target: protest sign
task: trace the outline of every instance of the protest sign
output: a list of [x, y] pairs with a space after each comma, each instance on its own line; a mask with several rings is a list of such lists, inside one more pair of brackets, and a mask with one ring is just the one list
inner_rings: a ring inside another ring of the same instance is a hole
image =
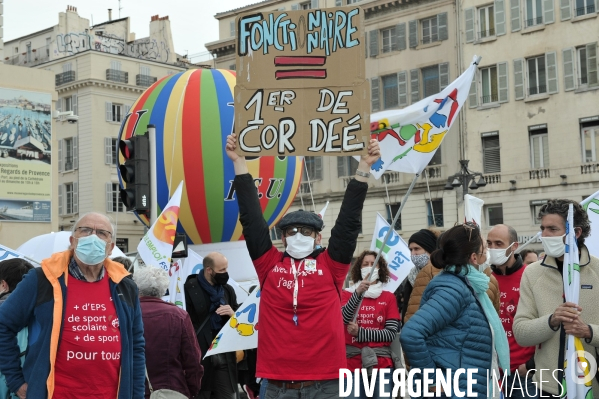
[[363, 13], [360, 7], [339, 7], [318, 10], [254, 12], [242, 15], [236, 21], [236, 38], [237, 58], [236, 62], [237, 82], [235, 89], [235, 127], [239, 140], [238, 153], [245, 155], [311, 156], [326, 155], [339, 156], [365, 154], [369, 138], [369, 120], [370, 100], [369, 85], [365, 77]]

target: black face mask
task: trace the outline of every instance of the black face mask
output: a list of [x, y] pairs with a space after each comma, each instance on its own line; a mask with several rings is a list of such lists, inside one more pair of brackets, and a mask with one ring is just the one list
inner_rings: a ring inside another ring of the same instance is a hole
[[227, 272], [223, 272], [225, 273], [215, 273], [214, 278], [215, 284], [220, 285], [225, 285], [227, 282], [229, 278], [229, 276]]

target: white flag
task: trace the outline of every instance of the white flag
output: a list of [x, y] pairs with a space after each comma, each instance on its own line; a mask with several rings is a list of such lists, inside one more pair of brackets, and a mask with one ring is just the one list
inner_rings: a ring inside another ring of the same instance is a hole
[[478, 198], [468, 194], [464, 195], [465, 215], [465, 222], [473, 222], [482, 228], [482, 209], [484, 201]]
[[585, 239], [585, 243], [590, 253], [594, 256], [599, 257], [599, 191], [585, 199], [580, 203], [583, 208], [587, 213], [590, 222], [592, 227], [590, 235]]
[[146, 265], [160, 267], [169, 272], [173, 247], [178, 220], [181, 199], [184, 182], [182, 180], [177, 189], [158, 218], [150, 228], [139, 244], [137, 248], [139, 255]]
[[479, 58], [475, 56], [471, 65], [467, 70], [448, 86], [439, 93], [428, 97], [403, 109], [378, 112], [371, 115], [371, 137], [377, 137], [380, 142], [381, 158], [371, 166], [371, 171], [374, 177], [378, 179], [385, 171], [389, 170], [414, 174], [418, 174], [427, 166], [457, 117], [459, 111], [468, 98], [470, 88], [477, 66], [475, 62]]
[[408, 275], [410, 271], [414, 266], [411, 260], [410, 253], [408, 246], [398, 233], [393, 231], [385, 246], [383, 248], [383, 241], [390, 227], [386, 220], [379, 214], [377, 214], [375, 228], [370, 248], [373, 251], [382, 251], [382, 256], [384, 256], [388, 264], [390, 281], [383, 286], [383, 290], [394, 292]]
[[257, 348], [258, 340], [258, 331], [259, 307], [261, 291], [259, 285], [252, 292], [216, 336], [207, 352], [206, 351], [205, 357], [220, 353]]

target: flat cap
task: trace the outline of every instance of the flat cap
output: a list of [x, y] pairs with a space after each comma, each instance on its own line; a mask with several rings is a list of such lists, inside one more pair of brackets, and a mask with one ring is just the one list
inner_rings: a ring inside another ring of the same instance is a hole
[[278, 228], [284, 231], [287, 227], [297, 225], [309, 226], [312, 227], [318, 231], [321, 231], [324, 226], [324, 222], [317, 214], [300, 209], [300, 210], [288, 213], [282, 218], [278, 225]]

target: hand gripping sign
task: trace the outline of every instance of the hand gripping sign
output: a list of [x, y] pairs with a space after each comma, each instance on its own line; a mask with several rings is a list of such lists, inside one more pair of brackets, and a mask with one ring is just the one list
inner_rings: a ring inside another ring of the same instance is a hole
[[245, 155], [309, 156], [320, 155], [346, 156], [366, 153], [369, 136], [369, 109], [370, 95], [368, 82], [365, 78], [363, 12], [359, 6], [296, 11], [278, 11], [244, 14], [237, 19], [237, 65], [237, 84], [235, 88], [235, 128], [239, 141], [238, 153]]

